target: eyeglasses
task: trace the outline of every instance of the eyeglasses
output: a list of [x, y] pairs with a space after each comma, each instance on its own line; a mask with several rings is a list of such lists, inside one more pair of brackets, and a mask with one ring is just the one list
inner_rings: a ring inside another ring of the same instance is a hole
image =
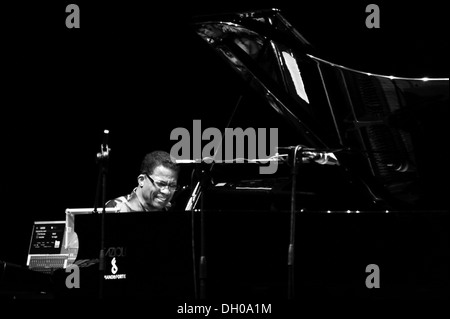
[[177, 190], [178, 190], [179, 186], [175, 184], [170, 184], [166, 182], [162, 181], [156, 181], [152, 178], [146, 173], [145, 174], [149, 179], [157, 188], [161, 189], [168, 188], [169, 190], [169, 191], [173, 192]]

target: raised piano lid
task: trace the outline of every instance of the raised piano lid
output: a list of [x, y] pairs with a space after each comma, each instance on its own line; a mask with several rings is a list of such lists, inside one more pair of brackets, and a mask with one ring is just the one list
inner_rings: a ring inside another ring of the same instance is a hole
[[194, 31], [246, 81], [249, 86], [256, 90], [278, 114], [292, 124], [297, 136], [296, 143], [323, 150], [334, 151], [339, 160], [352, 177], [361, 181], [374, 201], [392, 208], [423, 209], [440, 209], [444, 207], [448, 187], [441, 187], [439, 175], [442, 179], [447, 168], [436, 165], [436, 156], [429, 154], [439, 154], [444, 147], [445, 121], [448, 117], [449, 78], [409, 78], [369, 73], [352, 69], [321, 59], [320, 55], [292, 24], [286, 20], [278, 8], [256, 11], [195, 17], [193, 23]]

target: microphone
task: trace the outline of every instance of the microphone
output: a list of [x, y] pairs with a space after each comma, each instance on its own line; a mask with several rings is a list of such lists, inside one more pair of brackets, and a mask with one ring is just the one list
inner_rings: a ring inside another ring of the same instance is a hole
[[97, 153], [97, 158], [98, 160], [107, 159], [109, 158], [109, 153], [111, 149], [109, 148], [108, 143], [109, 130], [107, 130], [105, 129], [103, 133], [103, 141], [101, 145], [101, 149], [99, 153]]
[[339, 163], [337, 159], [333, 153], [327, 152], [314, 152], [306, 151], [301, 155], [305, 156], [302, 159], [303, 162], [315, 162], [322, 165], [339, 165]]
[[[302, 158], [302, 163], [309, 163], [314, 162], [323, 165], [339, 165], [339, 162], [335, 155], [331, 152], [317, 151], [311, 151], [311, 149], [303, 148], [307, 150], [301, 150]], [[283, 154], [290, 154], [297, 146], [289, 146], [287, 147], [277, 147], [278, 152], [282, 151]]]

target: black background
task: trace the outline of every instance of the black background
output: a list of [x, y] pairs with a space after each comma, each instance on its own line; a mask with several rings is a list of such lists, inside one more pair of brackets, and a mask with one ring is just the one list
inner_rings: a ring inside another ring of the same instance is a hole
[[[19, 264], [25, 264], [32, 220], [57, 220], [65, 218], [65, 208], [92, 207], [94, 203], [98, 169], [95, 157], [100, 148], [104, 128], [110, 130], [109, 145], [112, 149], [107, 180], [107, 198], [127, 194], [135, 185], [141, 159], [147, 152], [157, 149], [169, 151], [174, 142], [170, 140], [170, 132], [178, 126], [192, 130], [192, 119], [202, 119], [202, 127], [224, 127], [241, 92], [241, 81], [190, 29], [189, 22], [194, 15], [276, 7], [280, 9], [297, 30], [317, 48], [323, 58], [355, 69], [379, 74], [414, 77], [448, 77], [448, 45], [444, 23], [448, 20], [446, 7], [434, 0], [421, 3], [406, 1], [350, 1], [343, 2], [321, 1], [236, 1], [196, 3], [119, 1], [53, 1], [31, 1], [1, 6], [2, 62], [1, 119], [2, 177], [1, 181], [2, 209], [0, 243], [0, 259]], [[67, 29], [65, 25], [66, 7], [71, 2], [80, 6], [81, 29]], [[379, 4], [381, 29], [369, 29], [365, 27], [366, 6], [371, 3]]]

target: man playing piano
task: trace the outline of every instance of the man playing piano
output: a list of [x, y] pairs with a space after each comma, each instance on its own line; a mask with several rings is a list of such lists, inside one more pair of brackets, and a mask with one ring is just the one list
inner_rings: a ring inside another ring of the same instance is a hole
[[105, 207], [111, 207], [118, 208], [120, 212], [133, 212], [146, 211], [144, 212], [167, 210], [171, 207], [171, 201], [175, 192], [178, 188], [177, 183], [180, 168], [176, 163], [169, 153], [162, 151], [153, 151], [145, 156], [141, 164], [140, 173], [137, 179], [139, 184], [130, 194], [116, 198], [107, 202]]

